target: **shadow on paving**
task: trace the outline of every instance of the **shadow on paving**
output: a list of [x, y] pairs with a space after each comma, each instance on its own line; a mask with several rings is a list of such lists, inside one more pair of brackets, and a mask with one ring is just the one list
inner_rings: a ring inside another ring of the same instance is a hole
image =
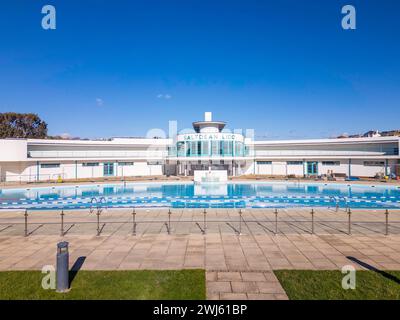
[[380, 270], [371, 265], [356, 258], [351, 256], [347, 256], [348, 259], [354, 262], [367, 269], [368, 270], [373, 271], [381, 275], [389, 280], [396, 282], [398, 284], [400, 284], [400, 279], [395, 276], [388, 273], [382, 270]]

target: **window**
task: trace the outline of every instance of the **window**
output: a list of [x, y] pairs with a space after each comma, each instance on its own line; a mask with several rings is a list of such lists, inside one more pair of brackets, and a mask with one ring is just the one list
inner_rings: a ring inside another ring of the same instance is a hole
[[234, 142], [235, 144], [235, 155], [238, 156], [243, 156], [244, 152], [243, 143], [239, 142]]
[[118, 162], [118, 165], [121, 166], [131, 166], [135, 164], [132, 162]]
[[178, 142], [177, 145], [177, 155], [183, 157], [181, 156], [185, 156], [185, 143], [183, 142]]
[[222, 153], [220, 153], [224, 156], [232, 156], [233, 154], [233, 141], [223, 141], [221, 142], [222, 148]]
[[162, 162], [156, 161], [151, 161], [147, 162], [147, 165], [162, 165]]
[[110, 162], [104, 162], [103, 165], [103, 175], [106, 176], [114, 176], [114, 163]]
[[210, 146], [210, 142], [208, 141], [202, 141], [201, 144], [201, 155], [206, 156], [208, 156], [210, 152], [209, 150]]
[[211, 155], [220, 155], [220, 141], [211, 141]]
[[82, 166], [85, 167], [94, 167], [99, 166], [99, 163], [95, 162], [90, 162], [86, 163], [82, 163]]
[[384, 161], [364, 161], [364, 166], [379, 166], [383, 167], [385, 165]]
[[301, 161], [287, 161], [287, 165], [303, 165], [303, 162]]
[[272, 163], [272, 161], [257, 161], [257, 165], [271, 165]]
[[176, 147], [172, 146], [174, 147], [168, 147], [168, 155], [171, 156], [177, 156], [177, 151]]
[[340, 165], [340, 161], [322, 161], [322, 165], [327, 166], [338, 166]]
[[58, 163], [44, 163], [39, 166], [42, 168], [59, 168], [60, 166], [60, 164]]

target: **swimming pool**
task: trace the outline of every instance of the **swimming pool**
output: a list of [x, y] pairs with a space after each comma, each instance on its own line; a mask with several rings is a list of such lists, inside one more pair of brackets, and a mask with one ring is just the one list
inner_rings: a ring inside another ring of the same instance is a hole
[[192, 183], [129, 183], [121, 184], [61, 186], [24, 189], [0, 189], [0, 209], [7, 209], [71, 209], [78, 209], [89, 208], [98, 200], [102, 206], [113, 207], [150, 207], [195, 208], [261, 208], [284, 207], [333, 207], [337, 204], [343, 207], [376, 209], [381, 208], [400, 208], [400, 186], [376, 186], [314, 183], [280, 182], [268, 182], [244, 183], [213, 184], [206, 184], [196, 185]]

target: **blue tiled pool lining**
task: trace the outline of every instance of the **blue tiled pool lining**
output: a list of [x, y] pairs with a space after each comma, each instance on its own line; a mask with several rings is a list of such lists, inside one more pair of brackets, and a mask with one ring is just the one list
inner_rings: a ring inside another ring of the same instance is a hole
[[193, 183], [137, 183], [94, 185], [62, 186], [24, 189], [0, 189], [0, 209], [7, 209], [83, 209], [93, 207], [93, 198], [97, 199], [104, 198], [101, 205], [109, 207], [145, 207], [150, 208], [161, 207], [184, 208], [262, 208], [285, 207], [335, 207], [337, 204], [342, 207], [373, 209], [386, 208], [400, 208], [400, 186], [382, 186], [312, 183], [282, 182], [266, 182], [244, 183], [239, 183], [194, 185]]

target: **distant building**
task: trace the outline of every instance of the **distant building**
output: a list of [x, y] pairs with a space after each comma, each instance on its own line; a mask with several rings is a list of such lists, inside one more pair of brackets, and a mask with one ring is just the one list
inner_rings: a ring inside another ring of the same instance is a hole
[[400, 130], [393, 130], [389, 131], [385, 131], [381, 132], [381, 136], [400, 136]]
[[380, 137], [381, 135], [378, 130], [374, 131], [369, 131], [362, 136], [364, 137]]
[[400, 158], [399, 153], [400, 137], [392, 136], [379, 136], [378, 131], [372, 131], [364, 137], [358, 138], [292, 140], [260, 141], [239, 134], [222, 131], [227, 123], [220, 121], [213, 121], [211, 112], [206, 114], [204, 121], [193, 122], [193, 133], [181, 134], [168, 138], [117, 138], [103, 140], [4, 139], [0, 141], [0, 180], [5, 181], [38, 181], [58, 179], [77, 179], [81, 178], [168, 175], [194, 176], [194, 170], [226, 170], [229, 177], [249, 174], [283, 176], [293, 175], [301, 177], [333, 173], [350, 176], [372, 177], [376, 175], [388, 175], [396, 171]]

